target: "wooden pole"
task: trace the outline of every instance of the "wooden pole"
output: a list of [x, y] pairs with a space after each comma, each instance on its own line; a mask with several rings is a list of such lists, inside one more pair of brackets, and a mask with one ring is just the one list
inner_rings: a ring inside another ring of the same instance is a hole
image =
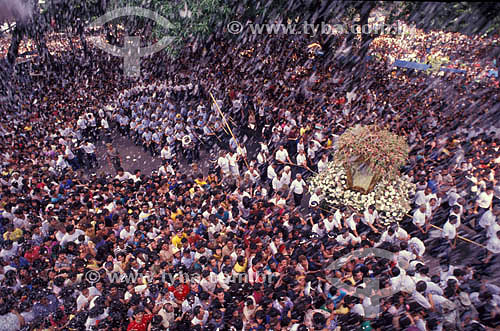
[[[209, 93], [218, 111], [227, 127], [231, 135], [235, 141], [239, 149], [240, 148], [241, 148], [229, 125], [217, 102], [212, 93], [209, 90]], [[244, 162], [248, 169], [249, 167], [248, 163], [246, 159], [246, 158], [243, 158]]]

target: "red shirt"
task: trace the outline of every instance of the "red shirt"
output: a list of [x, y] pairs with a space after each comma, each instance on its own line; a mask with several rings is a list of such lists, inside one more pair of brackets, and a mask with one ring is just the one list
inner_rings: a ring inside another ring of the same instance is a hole
[[189, 286], [186, 284], [182, 284], [182, 290], [180, 291], [175, 287], [174, 286], [170, 286], [168, 289], [169, 291], [174, 293], [174, 295], [179, 301], [183, 301], [186, 297], [189, 294], [190, 290]]
[[150, 315], [144, 315], [140, 323], [137, 323], [135, 320], [130, 323], [129, 324], [127, 330], [128, 331], [133, 331], [131, 330], [138, 331], [146, 331], [149, 323], [154, 316], [153, 314], [148, 314]]

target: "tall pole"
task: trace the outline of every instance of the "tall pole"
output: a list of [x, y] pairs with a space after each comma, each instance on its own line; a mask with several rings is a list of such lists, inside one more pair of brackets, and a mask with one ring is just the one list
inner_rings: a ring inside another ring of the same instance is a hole
[[[238, 147], [238, 148], [242, 149], [241, 148], [229, 125], [217, 102], [212, 93], [209, 90], [209, 93], [219, 113], [223, 120], [231, 135], [235, 141]], [[249, 167], [246, 158], [243, 158], [244, 162], [248, 169]]]

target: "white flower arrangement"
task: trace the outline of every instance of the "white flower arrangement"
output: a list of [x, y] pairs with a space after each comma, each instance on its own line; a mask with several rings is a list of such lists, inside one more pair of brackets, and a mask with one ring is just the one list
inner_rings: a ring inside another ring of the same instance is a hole
[[381, 220], [387, 225], [395, 221], [400, 222], [406, 213], [410, 213], [410, 202], [409, 197], [415, 193], [416, 185], [405, 180], [400, 176], [392, 180], [382, 180], [376, 184], [373, 190], [369, 194], [364, 194], [349, 189], [346, 183], [346, 175], [344, 167], [334, 162], [329, 162], [326, 170], [310, 178], [309, 183], [313, 191], [319, 188], [323, 191], [325, 202], [330, 205], [341, 206], [348, 206], [361, 213], [365, 211], [369, 205], [375, 205], [378, 212], [384, 212], [386, 216], [386, 220]]

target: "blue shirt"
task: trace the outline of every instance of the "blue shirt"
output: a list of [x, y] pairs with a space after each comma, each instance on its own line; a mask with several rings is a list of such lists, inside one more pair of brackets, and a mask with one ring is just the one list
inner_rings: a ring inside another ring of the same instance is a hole
[[431, 190], [432, 193], [436, 193], [437, 191], [437, 183], [435, 181], [431, 180], [429, 180], [427, 184], [427, 185]]

